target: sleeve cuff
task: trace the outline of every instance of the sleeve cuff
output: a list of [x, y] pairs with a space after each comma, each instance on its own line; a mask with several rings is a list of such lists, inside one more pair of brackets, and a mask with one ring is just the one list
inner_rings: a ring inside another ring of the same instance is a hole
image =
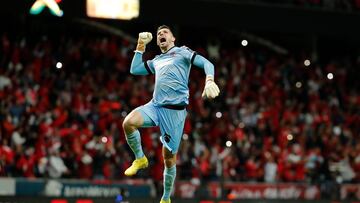
[[147, 65], [147, 61], [144, 61], [144, 65], [149, 74], [153, 74], [152, 73], [148, 64]]
[[194, 60], [197, 54], [195, 51], [194, 51], [191, 58], [191, 65], [193, 65]]

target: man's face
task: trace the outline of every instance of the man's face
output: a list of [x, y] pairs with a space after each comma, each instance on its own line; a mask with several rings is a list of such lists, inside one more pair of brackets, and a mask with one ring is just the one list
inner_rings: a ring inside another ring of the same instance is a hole
[[161, 48], [165, 48], [170, 46], [174, 46], [173, 45], [175, 41], [175, 38], [170, 30], [166, 28], [164, 28], [159, 30], [158, 29], [157, 36], [157, 45]]

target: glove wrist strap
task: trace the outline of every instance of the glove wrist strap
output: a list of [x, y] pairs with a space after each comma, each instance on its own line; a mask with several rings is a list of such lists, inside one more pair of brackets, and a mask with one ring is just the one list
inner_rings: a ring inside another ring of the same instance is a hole
[[136, 48], [136, 51], [143, 52], [141, 53], [145, 52], [145, 44], [144, 43], [139, 41]]
[[209, 82], [214, 82], [214, 76], [211, 75], [207, 75], [206, 78], [206, 83]]

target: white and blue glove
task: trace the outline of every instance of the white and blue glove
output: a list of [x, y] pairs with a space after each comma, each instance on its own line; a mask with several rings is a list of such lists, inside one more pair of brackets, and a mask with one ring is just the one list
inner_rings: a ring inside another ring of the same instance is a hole
[[213, 99], [219, 95], [220, 91], [217, 85], [214, 81], [214, 77], [209, 75], [209, 76], [206, 77], [206, 81], [204, 89], [202, 95], [203, 98], [206, 98]]
[[139, 33], [138, 41], [136, 49], [136, 51], [143, 53], [145, 52], [146, 45], [151, 41], [153, 37], [151, 33], [149, 32], [143, 32]]

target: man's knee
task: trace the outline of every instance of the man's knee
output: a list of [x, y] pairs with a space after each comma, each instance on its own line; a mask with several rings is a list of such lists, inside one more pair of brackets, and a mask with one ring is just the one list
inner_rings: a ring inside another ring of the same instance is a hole
[[169, 168], [173, 167], [176, 163], [176, 155], [172, 155], [174, 156], [165, 157], [164, 159], [164, 163], [167, 168]]
[[167, 168], [170, 168], [176, 164], [176, 158], [177, 154], [176, 153], [174, 154], [165, 147], [163, 147], [163, 151], [164, 163]]
[[125, 131], [131, 126], [131, 120], [127, 118], [129, 117], [125, 117], [124, 122], [123, 120], [122, 126]]
[[130, 119], [132, 118], [126, 117], [125, 116], [124, 122], [123, 120], [122, 126], [125, 130], [126, 129], [132, 126], [133, 126], [134, 122]]
[[164, 163], [167, 168], [170, 168], [176, 164], [176, 162], [172, 159], [166, 159], [165, 158]]
[[122, 126], [126, 133], [131, 133], [141, 126], [142, 122], [143, 122], [142, 119], [141, 114], [138, 112], [132, 112], [127, 116], [126, 116], [122, 124]]

